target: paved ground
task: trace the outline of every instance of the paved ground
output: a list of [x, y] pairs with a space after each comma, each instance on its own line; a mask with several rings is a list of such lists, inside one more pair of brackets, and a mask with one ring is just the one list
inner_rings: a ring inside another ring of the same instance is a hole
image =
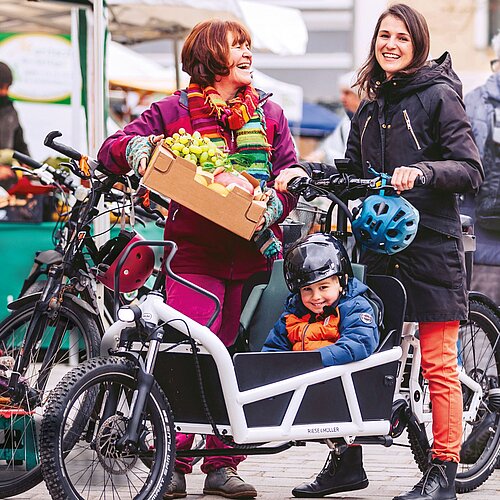
[[[297, 447], [276, 455], [249, 458], [241, 464], [239, 470], [242, 476], [256, 487], [259, 493], [258, 498], [264, 500], [276, 500], [293, 498], [290, 490], [302, 481], [312, 479], [323, 465], [327, 452], [326, 446], [316, 443], [311, 443], [304, 447]], [[397, 446], [386, 448], [372, 445], [364, 447], [364, 461], [370, 484], [367, 489], [350, 493], [335, 495], [329, 498], [366, 500], [371, 499], [390, 499], [414, 485], [420, 477], [408, 448]], [[487, 482], [474, 492], [459, 495], [460, 500], [492, 500], [500, 497], [500, 470], [496, 470]], [[203, 488], [204, 476], [197, 467], [194, 473], [188, 477], [188, 500], [195, 500], [203, 498], [223, 498], [212, 496], [203, 496], [201, 492]], [[10, 498], [18, 500], [44, 500], [50, 498], [47, 491], [42, 484], [27, 493]], [[108, 497], [96, 496], [90, 500]]]

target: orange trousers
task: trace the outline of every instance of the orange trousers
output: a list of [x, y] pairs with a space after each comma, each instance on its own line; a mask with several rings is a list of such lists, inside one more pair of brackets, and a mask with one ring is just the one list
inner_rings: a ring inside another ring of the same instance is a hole
[[451, 321], [447, 322], [419, 322], [419, 333], [420, 339], [423, 377], [429, 382], [430, 399], [432, 406], [432, 429], [434, 441], [432, 448], [432, 457], [447, 461], [459, 462], [459, 455], [462, 437], [462, 420], [463, 404], [461, 386], [458, 378], [457, 363], [457, 345], [459, 325], [459, 321]]

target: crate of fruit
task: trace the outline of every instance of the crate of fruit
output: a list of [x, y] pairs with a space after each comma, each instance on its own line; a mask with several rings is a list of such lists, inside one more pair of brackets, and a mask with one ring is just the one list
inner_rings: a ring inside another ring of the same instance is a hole
[[192, 137], [185, 133], [179, 135], [188, 137], [188, 142], [179, 142], [178, 137], [168, 138], [156, 147], [142, 181], [146, 187], [159, 194], [173, 200], [215, 223], [248, 240], [252, 237], [266, 207], [266, 195], [262, 193], [259, 181], [244, 171], [240, 172], [233, 168], [227, 156], [208, 140], [202, 139], [196, 131]]

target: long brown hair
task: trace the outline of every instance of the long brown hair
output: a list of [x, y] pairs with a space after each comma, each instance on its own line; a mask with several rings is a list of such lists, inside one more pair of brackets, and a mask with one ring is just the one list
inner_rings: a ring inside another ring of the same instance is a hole
[[197, 24], [191, 31], [186, 39], [181, 52], [182, 69], [191, 76], [191, 81], [205, 87], [214, 83], [217, 76], [228, 76], [231, 70], [229, 60], [230, 48], [228, 42], [228, 34], [231, 33], [235, 42], [242, 44], [247, 43], [251, 46], [251, 37], [248, 31], [241, 23], [234, 21], [227, 21], [212, 19]]
[[371, 42], [370, 49], [370, 54], [367, 60], [360, 69], [356, 83], [359, 87], [360, 96], [363, 92], [372, 99], [376, 96], [379, 83], [385, 79], [385, 73], [376, 59], [375, 50], [378, 34], [382, 21], [388, 16], [393, 16], [402, 21], [408, 30], [413, 46], [413, 58], [409, 66], [400, 72], [400, 74], [412, 74], [425, 65], [429, 54], [430, 46], [430, 37], [427, 23], [423, 15], [408, 5], [402, 4], [396, 4], [391, 6], [381, 14], [377, 22]]

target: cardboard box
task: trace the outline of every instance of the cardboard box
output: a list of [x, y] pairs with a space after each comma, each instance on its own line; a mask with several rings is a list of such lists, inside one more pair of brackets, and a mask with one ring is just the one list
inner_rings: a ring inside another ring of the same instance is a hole
[[[176, 156], [166, 147], [160, 145], [155, 150], [142, 181], [145, 186], [154, 191], [173, 200], [215, 223], [244, 238], [250, 240], [265, 209], [265, 203], [254, 201], [250, 194], [237, 186], [225, 197], [193, 179], [196, 173], [196, 167], [193, 163]], [[259, 182], [248, 174], [242, 173], [254, 186], [258, 186]]]

